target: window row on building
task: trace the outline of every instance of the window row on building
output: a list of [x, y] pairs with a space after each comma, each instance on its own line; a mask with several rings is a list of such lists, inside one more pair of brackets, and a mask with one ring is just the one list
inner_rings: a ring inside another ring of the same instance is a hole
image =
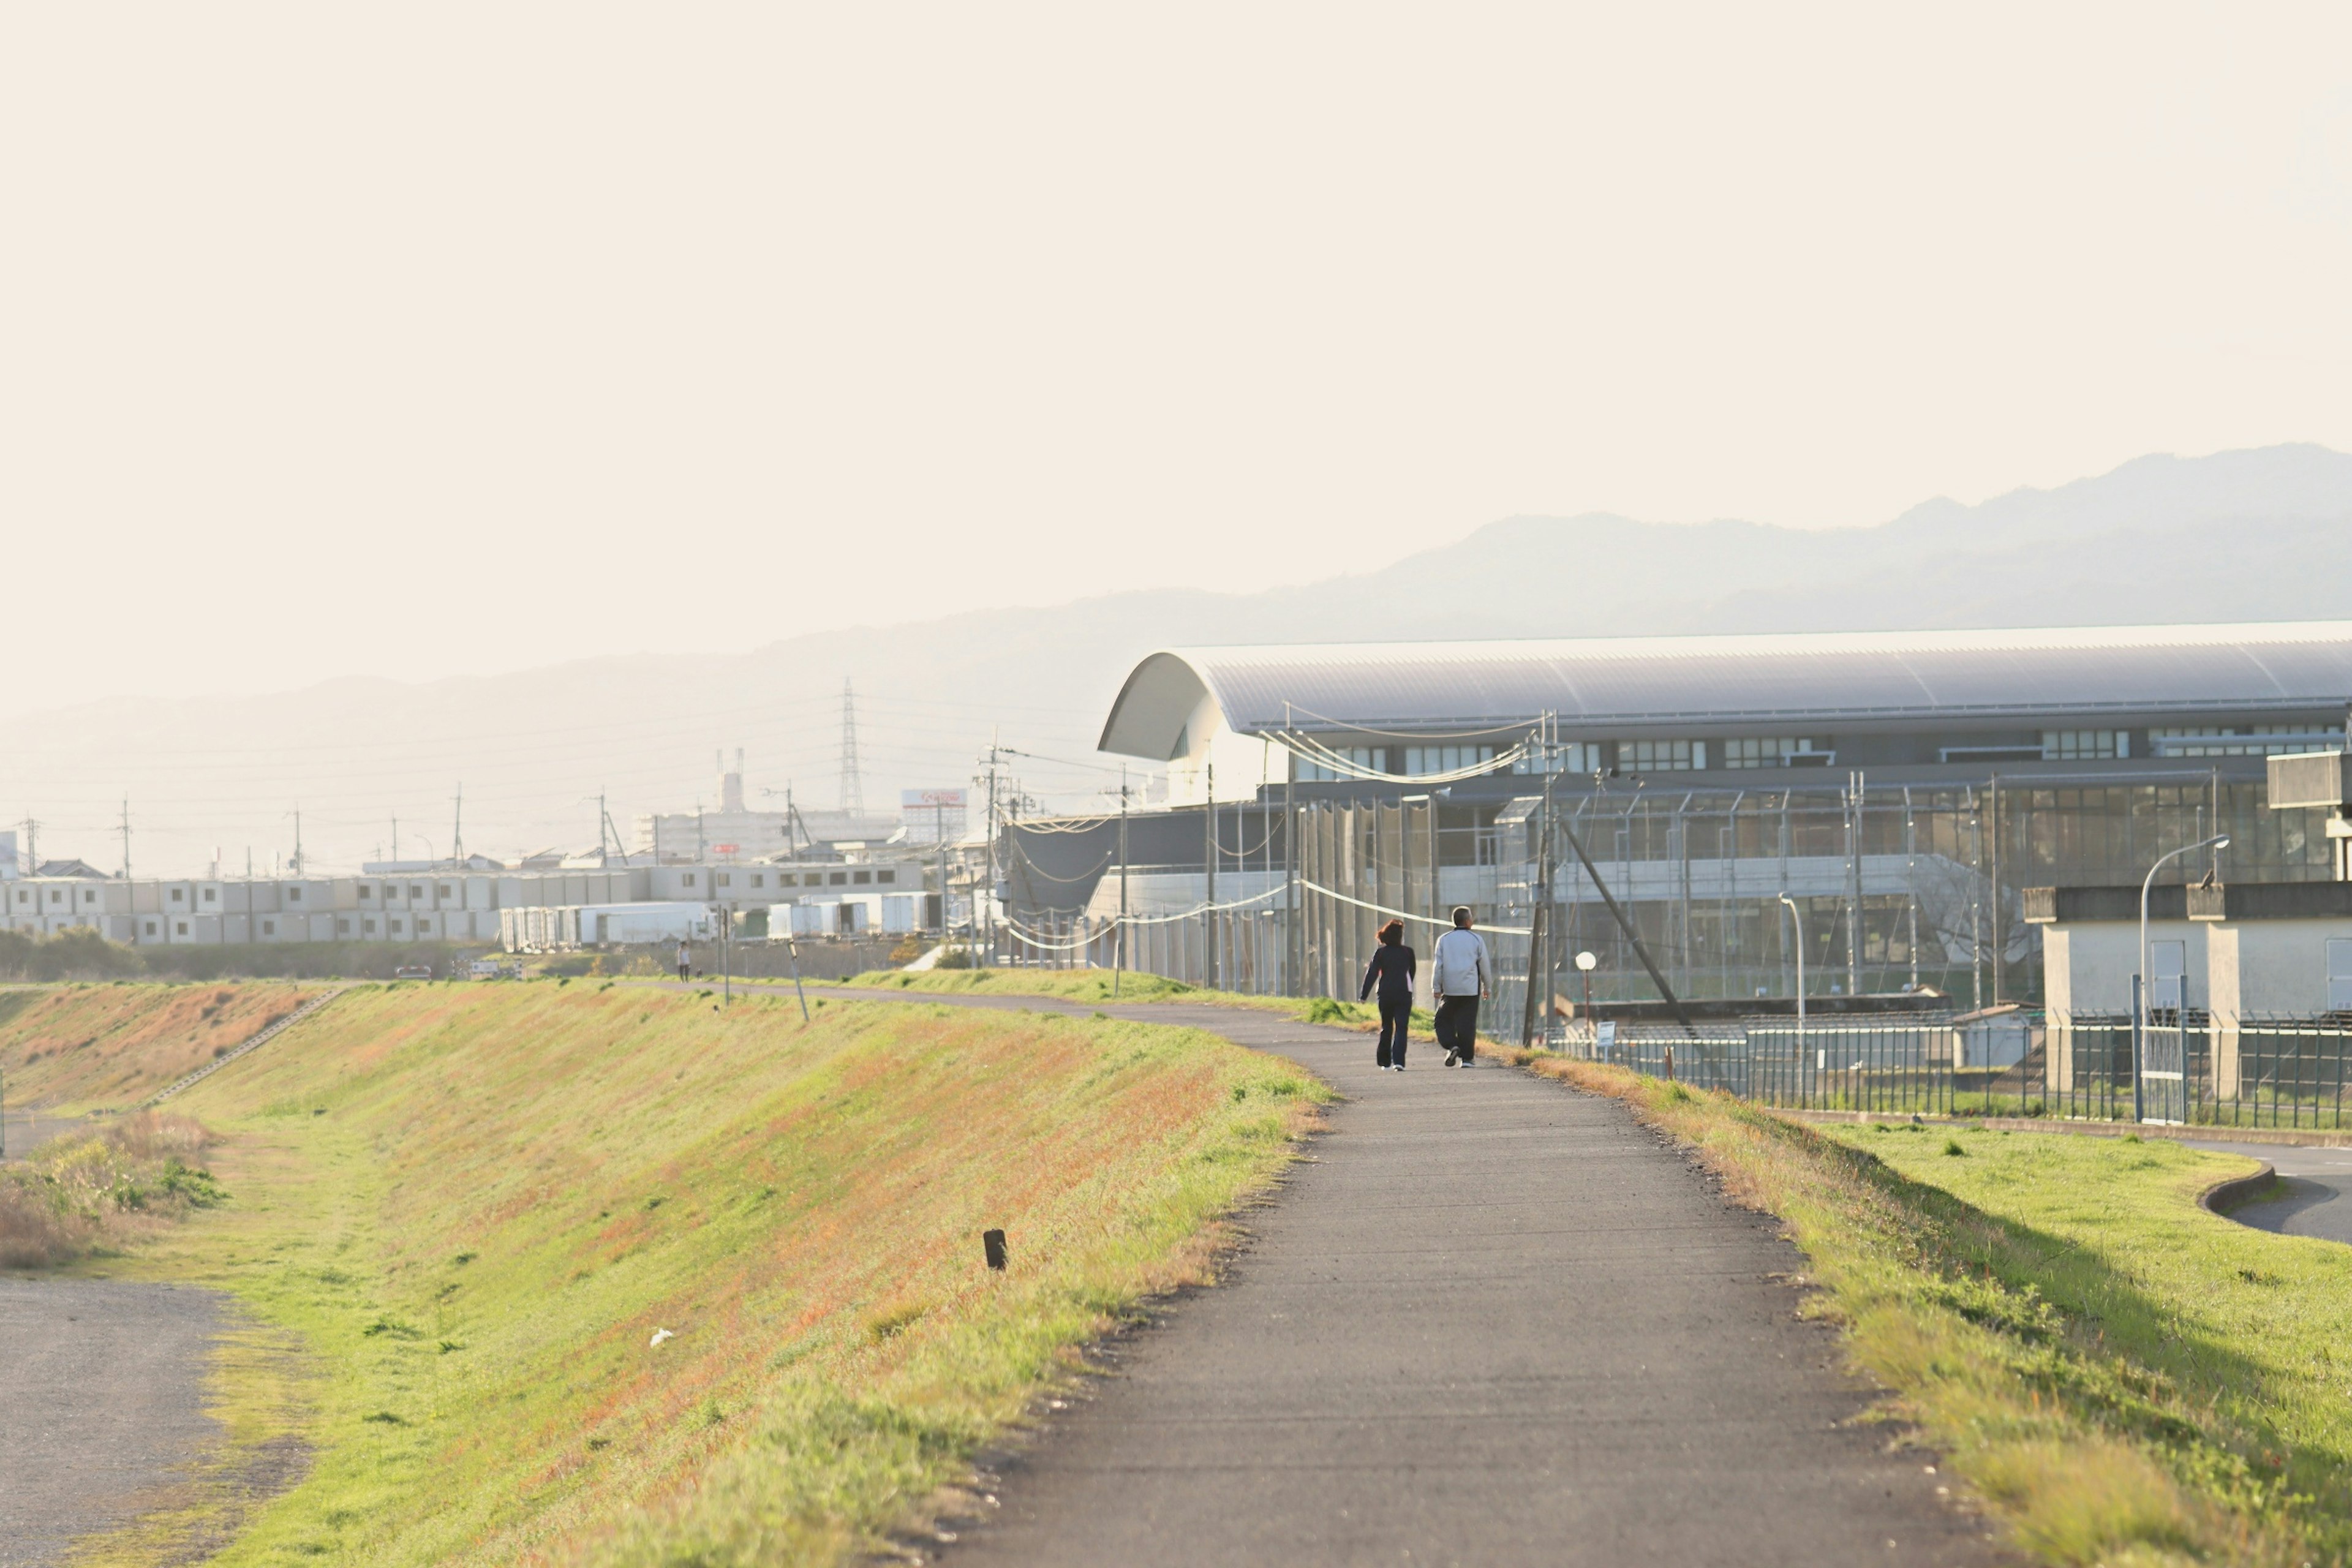
[[[1827, 736], [1738, 736], [1717, 740], [1677, 738], [1566, 742], [1525, 751], [1513, 758], [1507, 771], [1515, 774], [1654, 773], [1835, 765], [1839, 752]], [[2120, 729], [2070, 729], [1926, 747], [1926, 753], [1895, 760], [1961, 764], [2130, 760], [2136, 756], [2133, 731]], [[2137, 754], [2153, 758], [2256, 757], [2335, 748], [2346, 742], [2342, 729], [2316, 724], [2264, 729], [2247, 727], [2179, 727], [2148, 729]], [[1330, 748], [1351, 764], [1352, 772], [1297, 760], [1294, 777], [1300, 782], [1324, 782], [1375, 775], [1441, 778], [1494, 763], [1497, 749], [1490, 745]], [[1902, 749], [1920, 752], [1921, 742], [1909, 742]]]

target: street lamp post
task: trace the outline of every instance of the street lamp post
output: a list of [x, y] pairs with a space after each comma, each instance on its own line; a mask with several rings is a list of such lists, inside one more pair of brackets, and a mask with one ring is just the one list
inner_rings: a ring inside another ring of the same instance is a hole
[[1778, 896], [1779, 902], [1787, 907], [1794, 922], [1796, 933], [1796, 959], [1797, 1048], [1800, 1065], [1805, 1046], [1806, 1009], [1806, 988], [1804, 970], [1805, 943], [1801, 910], [1795, 902], [1784, 889]]
[[[2139, 966], [2134, 980], [2134, 1007], [2132, 1047], [2134, 1122], [2144, 1121], [2143, 1056], [2149, 1010], [2149, 900], [2154, 876], [2170, 860], [2205, 848], [2226, 849], [2231, 839], [2224, 833], [2176, 849], [2156, 859], [2144, 879], [2139, 903]], [[2183, 973], [2183, 994], [2176, 1006], [2185, 1012], [2186, 977]]]
[[1598, 963], [1597, 956], [1589, 950], [1580, 951], [1575, 955], [1574, 963], [1581, 977], [1585, 1024], [1590, 1036], [1591, 1047], [1597, 1052], [1601, 1040], [1598, 1023], [1592, 1016], [1591, 975]]

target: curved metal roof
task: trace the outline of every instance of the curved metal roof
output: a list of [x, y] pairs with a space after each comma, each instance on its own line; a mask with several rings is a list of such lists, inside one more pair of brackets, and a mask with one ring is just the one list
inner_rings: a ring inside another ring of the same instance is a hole
[[1228, 729], [1248, 733], [1301, 728], [1433, 734], [1519, 728], [1549, 710], [1567, 733], [1725, 725], [1885, 721], [1941, 716], [2042, 721], [2342, 709], [2352, 698], [2352, 621], [2242, 625], [1171, 648], [1149, 656], [1131, 673], [1106, 722], [1100, 750], [1161, 760], [1176, 755], [1183, 726], [1203, 695], [1213, 695]]

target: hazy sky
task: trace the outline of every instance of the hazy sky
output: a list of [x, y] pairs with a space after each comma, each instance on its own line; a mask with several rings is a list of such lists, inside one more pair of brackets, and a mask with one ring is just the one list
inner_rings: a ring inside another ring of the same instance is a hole
[[966, 6], [16, 5], [0, 23], [0, 508], [8, 524], [7, 711], [108, 692], [274, 689], [351, 671], [417, 679], [604, 651], [746, 647], [798, 631], [1164, 582], [1250, 588], [1387, 560], [1509, 512], [1615, 510], [1647, 518], [1865, 523], [1924, 499], [2065, 481], [2142, 454], [2352, 437], [2352, 11], [2343, 6]]

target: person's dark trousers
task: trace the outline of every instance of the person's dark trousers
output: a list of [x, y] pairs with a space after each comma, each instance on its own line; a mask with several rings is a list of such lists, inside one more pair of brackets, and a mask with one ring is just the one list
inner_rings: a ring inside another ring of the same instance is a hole
[[1448, 995], [1441, 1000], [1436, 1010], [1433, 1029], [1437, 1043], [1467, 1066], [1475, 1058], [1475, 1026], [1479, 999], [1476, 995]]
[[1376, 1062], [1381, 1068], [1404, 1066], [1412, 1002], [1409, 994], [1394, 997], [1382, 994], [1378, 1002], [1381, 1023], [1381, 1030]]

